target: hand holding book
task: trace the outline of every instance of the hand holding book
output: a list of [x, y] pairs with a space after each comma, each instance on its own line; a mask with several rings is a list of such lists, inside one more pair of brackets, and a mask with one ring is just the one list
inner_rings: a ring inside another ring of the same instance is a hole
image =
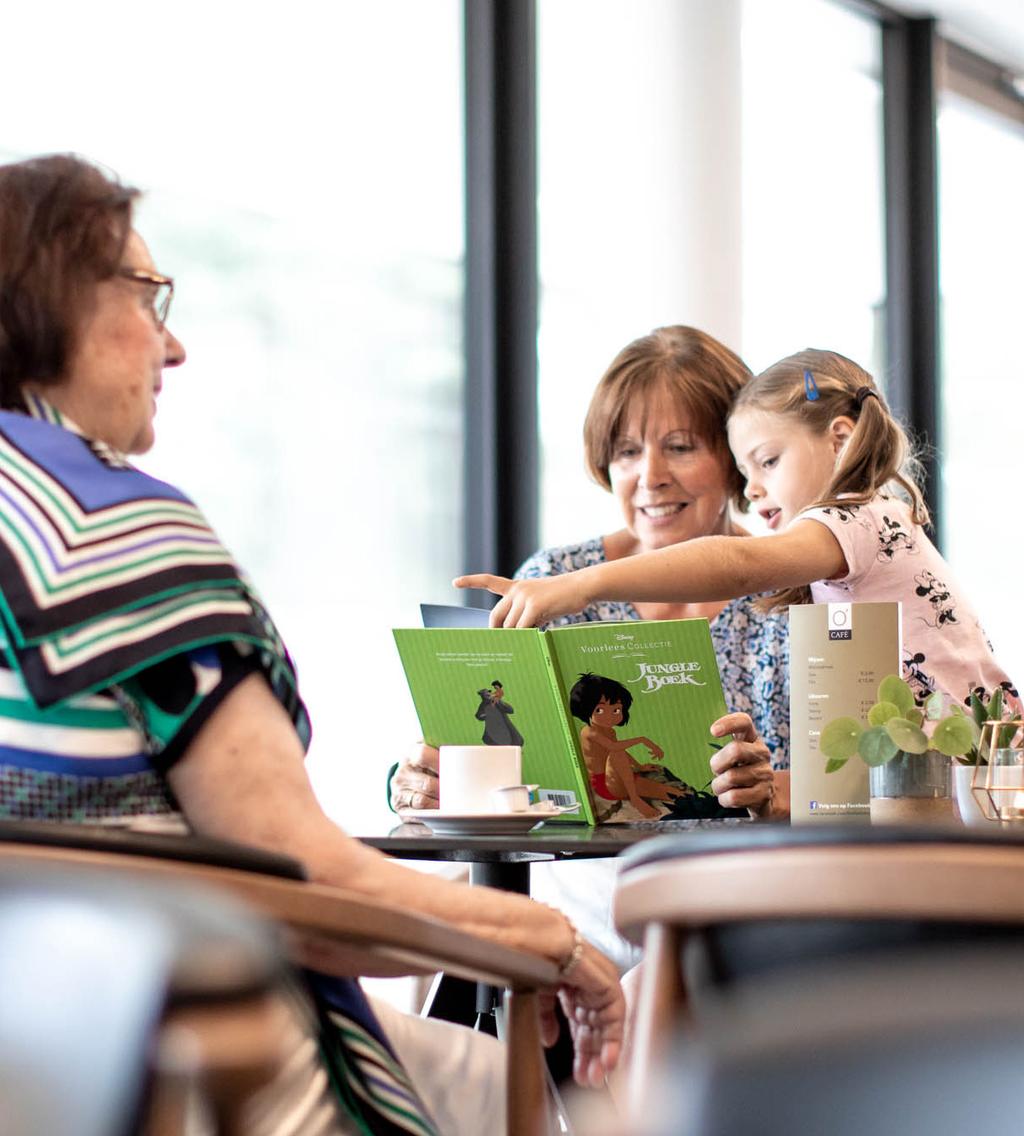
[[[753, 816], [763, 818], [788, 815], [788, 773], [782, 778], [772, 770], [768, 748], [758, 735], [753, 722], [746, 713], [731, 713], [717, 720], [711, 727], [712, 735], [718, 737], [731, 734], [733, 740], [711, 758], [711, 769], [715, 775], [710, 788], [724, 807], [746, 807]], [[778, 787], [782, 789], [776, 801]]]
[[[731, 733], [734, 739], [713, 756], [710, 765], [715, 776], [710, 788], [725, 807], [747, 807], [753, 816], [763, 818], [788, 815], [789, 803], [788, 773], [772, 772], [769, 751], [757, 734], [749, 717], [745, 714], [731, 713], [713, 723], [710, 731], [713, 736], [720, 737]], [[390, 786], [392, 806], [396, 812], [410, 808], [437, 808], [439, 798], [437, 749], [419, 742], [403, 756]]]

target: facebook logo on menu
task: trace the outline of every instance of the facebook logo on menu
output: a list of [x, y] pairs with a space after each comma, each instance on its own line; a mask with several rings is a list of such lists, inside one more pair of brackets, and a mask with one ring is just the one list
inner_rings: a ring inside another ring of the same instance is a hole
[[830, 640], [852, 640], [852, 605], [848, 603], [828, 603], [827, 616], [828, 636]]

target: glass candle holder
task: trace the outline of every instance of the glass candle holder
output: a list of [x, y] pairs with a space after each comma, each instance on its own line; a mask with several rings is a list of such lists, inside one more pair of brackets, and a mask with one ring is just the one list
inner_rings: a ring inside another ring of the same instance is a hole
[[1000, 821], [1008, 822], [1024, 820], [1024, 750], [1017, 748], [995, 748], [991, 753], [987, 772], [988, 776], [988, 787], [993, 800], [996, 814]]

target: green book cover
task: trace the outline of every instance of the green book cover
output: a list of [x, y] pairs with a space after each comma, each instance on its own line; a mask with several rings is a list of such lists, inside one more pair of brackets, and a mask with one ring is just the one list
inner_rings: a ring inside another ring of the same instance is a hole
[[[561, 804], [571, 792], [582, 805], [581, 813], [562, 818], [593, 823], [715, 815], [716, 803], [708, 794], [711, 755], [729, 739], [712, 739], [708, 726], [727, 711], [707, 620], [691, 620], [578, 624], [549, 631], [479, 628], [451, 629], [401, 629], [394, 632], [425, 740], [430, 744], [521, 744], [524, 781], [541, 785], [541, 795]], [[503, 709], [495, 707], [495, 683]]]
[[587, 768], [595, 817], [599, 823], [714, 815], [720, 810], [709, 792], [711, 755], [729, 740], [711, 738], [709, 725], [727, 711], [707, 619], [682, 620], [579, 624], [547, 632], [560, 676], [564, 712], [573, 725], [578, 753]]
[[561, 805], [581, 804], [579, 813], [564, 814], [565, 820], [594, 822], [588, 787], [557, 690], [545, 633], [534, 629], [442, 628], [395, 629], [394, 634], [425, 741], [432, 746], [451, 745], [509, 744], [522, 746], [522, 772], [524, 783], [539, 784], [542, 797]]

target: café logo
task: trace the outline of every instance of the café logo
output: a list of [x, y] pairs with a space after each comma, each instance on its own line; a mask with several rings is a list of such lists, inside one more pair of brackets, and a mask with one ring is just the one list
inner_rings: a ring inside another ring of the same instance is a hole
[[827, 617], [828, 637], [830, 641], [845, 640], [852, 640], [852, 605], [848, 603], [828, 603], [827, 608]]
[[686, 685], [705, 686], [706, 683], [698, 680], [697, 676], [701, 670], [701, 664], [695, 661], [690, 662], [656, 663], [638, 663], [639, 674], [626, 680], [630, 683], [645, 683], [640, 689], [641, 694], [655, 691], [666, 685]]

